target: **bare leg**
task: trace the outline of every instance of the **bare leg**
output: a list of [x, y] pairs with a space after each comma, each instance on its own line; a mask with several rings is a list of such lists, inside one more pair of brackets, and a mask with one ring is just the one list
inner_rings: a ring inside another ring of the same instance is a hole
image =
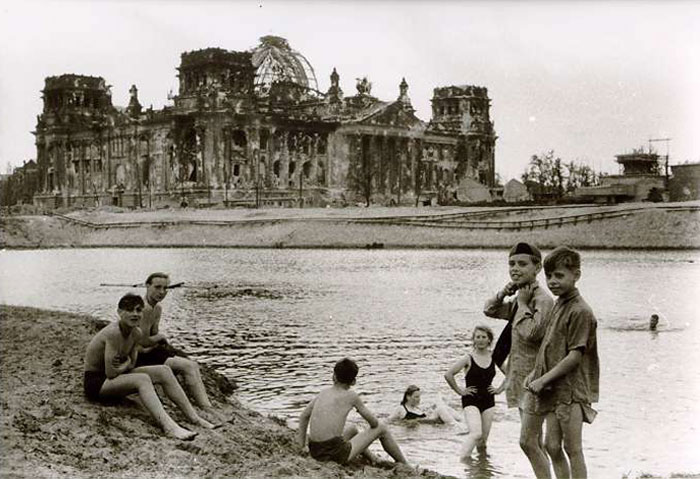
[[165, 393], [183, 412], [191, 423], [211, 429], [217, 426], [201, 418], [197, 413], [179, 384], [171, 368], [164, 365], [157, 365], [153, 366], [144, 366], [136, 368], [132, 371], [146, 373], [155, 384], [161, 384]]
[[201, 376], [198, 363], [189, 359], [175, 356], [167, 359], [165, 365], [169, 366], [174, 372], [183, 374], [188, 390], [194, 399], [195, 404], [206, 409], [212, 409], [213, 406], [207, 395]]
[[495, 407], [491, 407], [481, 413], [482, 427], [482, 436], [481, 440], [477, 445], [477, 450], [485, 452], [486, 450], [486, 445], [490, 432], [492, 424], [495, 411]]
[[126, 373], [111, 379], [106, 380], [101, 389], [99, 394], [114, 396], [128, 395], [138, 390], [140, 402], [157, 422], [167, 435], [182, 440], [189, 440], [195, 437], [197, 433], [181, 427], [168, 415], [158, 397], [150, 377], [146, 374], [142, 373]]
[[568, 456], [571, 468], [571, 476], [576, 478], [587, 479], [587, 471], [582, 446], [582, 432], [583, 416], [580, 404], [572, 404], [571, 408], [569, 421], [561, 426], [563, 430], [563, 441], [566, 454]]
[[[354, 425], [348, 425], [344, 430], [343, 434], [343, 438], [347, 441], [349, 441], [359, 433], [358, 428]], [[365, 449], [362, 454], [368, 459], [371, 464], [375, 464], [379, 459], [373, 453], [368, 450], [370, 449]]]
[[551, 479], [548, 459], [539, 444], [544, 416], [533, 415], [526, 412], [522, 412], [521, 419], [520, 446], [523, 451], [529, 460], [536, 478], [541, 479]]
[[[538, 441], [537, 441], [540, 448], [545, 458], [549, 461], [544, 442], [544, 435], [542, 429], [540, 428], [539, 432]], [[521, 422], [522, 424], [523, 410], [519, 408], [518, 410], [519, 412]]]
[[554, 413], [549, 413], [546, 418], [546, 441], [545, 445], [547, 452], [551, 458], [554, 471], [557, 478], [562, 479], [569, 479], [571, 474], [568, 460], [562, 448], [562, 443], [563, 433], [558, 419]]
[[464, 411], [465, 421], [468, 425], [469, 429], [469, 433], [468, 433], [460, 454], [460, 458], [464, 461], [470, 458], [474, 448], [478, 442], [482, 439], [482, 421], [481, 414], [476, 406], [465, 406]]
[[437, 415], [442, 422], [449, 425], [453, 425], [457, 422], [461, 421], [461, 415], [455, 411], [446, 404], [445, 404], [441, 394], [438, 394], [438, 399], [436, 402], [436, 407], [435, 411]]
[[352, 437], [350, 441], [352, 449], [348, 459], [349, 461], [364, 452], [373, 441], [379, 438], [383, 448], [396, 462], [407, 463], [399, 446], [395, 441], [388, 428], [384, 423], [380, 423], [378, 427], [369, 429], [361, 432]]

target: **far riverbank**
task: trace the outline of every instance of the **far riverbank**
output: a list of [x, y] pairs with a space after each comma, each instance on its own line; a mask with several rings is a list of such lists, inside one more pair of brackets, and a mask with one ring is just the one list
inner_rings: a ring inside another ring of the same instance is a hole
[[[117, 247], [252, 247], [275, 248], [475, 248], [508, 247], [524, 237], [545, 249], [564, 244], [583, 249], [700, 249], [700, 213], [694, 203], [677, 203], [682, 209], [674, 209], [654, 204], [622, 205], [618, 207], [596, 207], [592, 206], [527, 209], [467, 208], [384, 208], [233, 210], [189, 210], [127, 211], [108, 209], [73, 212], [62, 218], [53, 216], [12, 216], [2, 218], [0, 246], [7, 248]], [[561, 219], [577, 215], [590, 215], [599, 211], [618, 214], [614, 217], [587, 217], [576, 223], [559, 223]], [[524, 226], [517, 230], [508, 225], [531, 220], [552, 222], [547, 228]], [[454, 217], [475, 218], [489, 227], [476, 225], [471, 218], [454, 221]], [[497, 221], [506, 227], [491, 227]]]

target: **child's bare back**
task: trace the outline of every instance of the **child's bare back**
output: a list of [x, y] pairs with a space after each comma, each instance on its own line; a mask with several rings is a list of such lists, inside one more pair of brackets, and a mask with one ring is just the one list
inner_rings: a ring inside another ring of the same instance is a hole
[[357, 393], [340, 385], [336, 384], [320, 391], [313, 403], [310, 419], [309, 432], [309, 440], [317, 442], [325, 441], [334, 437], [342, 436], [344, 429], [347, 416], [350, 411], [356, 407], [358, 398]]

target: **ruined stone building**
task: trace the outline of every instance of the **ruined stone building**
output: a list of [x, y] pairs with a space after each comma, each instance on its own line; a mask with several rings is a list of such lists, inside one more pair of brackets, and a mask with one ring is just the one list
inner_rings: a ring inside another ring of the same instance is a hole
[[230, 51], [214, 48], [183, 53], [178, 70], [179, 88], [172, 105], [159, 110], [142, 108], [135, 85], [127, 108], [112, 105], [110, 87], [103, 78], [70, 74], [46, 78], [43, 93], [44, 106], [35, 130], [40, 187], [34, 202], [45, 207], [110, 205], [154, 207], [183, 200], [204, 204], [225, 202], [229, 205], [296, 204], [302, 196], [306, 204], [363, 201], [395, 204], [450, 194], [464, 178], [493, 187], [495, 135], [486, 87], [452, 86], [434, 88], [431, 120], [426, 124], [413, 113], [406, 80], [400, 81], [396, 101], [383, 101], [371, 95], [371, 84], [366, 78], [358, 81], [356, 94], [344, 97], [336, 70], [330, 74], [330, 89], [320, 92], [311, 64], [281, 37], [267, 36], [251, 51]]

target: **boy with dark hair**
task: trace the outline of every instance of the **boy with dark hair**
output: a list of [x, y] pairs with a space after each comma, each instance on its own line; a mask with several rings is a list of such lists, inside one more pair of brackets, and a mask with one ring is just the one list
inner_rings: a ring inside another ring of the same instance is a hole
[[87, 347], [84, 362], [84, 394], [89, 400], [101, 402], [137, 393], [143, 405], [168, 435], [180, 439], [189, 440], [198, 434], [181, 427], [167, 414], [154, 388], [154, 384], [160, 384], [168, 397], [176, 403], [192, 423], [208, 428], [214, 426], [198, 416], [176, 379], [171, 369], [166, 366], [157, 366], [135, 367], [138, 353], [138, 344], [141, 334], [138, 324], [142, 314], [144, 303], [140, 296], [129, 293], [122, 297], [118, 304], [118, 320], [107, 325], [94, 336]]
[[[581, 275], [581, 259], [577, 252], [565, 246], [559, 246], [545, 258], [544, 267], [549, 289], [558, 298], [550, 314], [550, 323], [541, 344], [532, 373], [525, 380], [526, 393], [523, 399], [523, 410], [541, 424], [546, 421], [546, 433], [545, 446], [550, 457], [557, 478], [586, 478], [587, 473], [582, 446], [582, 422], [591, 423], [596, 415], [590, 404], [598, 401], [599, 391], [599, 365], [596, 334], [597, 322], [591, 309], [578, 292], [576, 284]], [[521, 438], [521, 446], [530, 461], [536, 477], [551, 478], [547, 460], [537, 445], [537, 437], [532, 436]]]
[[[396, 462], [406, 463], [405, 457], [385, 424], [379, 422], [376, 418], [366, 407], [356, 392], [349, 390], [355, 383], [359, 368], [353, 360], [345, 358], [336, 363], [334, 368], [333, 385], [324, 389], [309, 403], [300, 416], [297, 438], [298, 445], [302, 450], [306, 444], [308, 428], [308, 448], [311, 456], [320, 461], [333, 461], [341, 464], [345, 464], [361, 454], [370, 453], [366, 450], [372, 442], [379, 439], [384, 449]], [[345, 427], [347, 415], [353, 408], [370, 424], [370, 429], [361, 432], [354, 426]]]

